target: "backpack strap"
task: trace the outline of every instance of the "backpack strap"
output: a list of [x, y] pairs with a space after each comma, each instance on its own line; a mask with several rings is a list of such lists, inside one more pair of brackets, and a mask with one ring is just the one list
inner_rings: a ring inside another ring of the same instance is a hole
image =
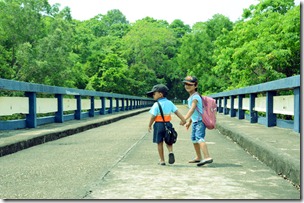
[[[196, 110], [199, 114], [199, 116], [200, 114], [203, 119], [203, 112], [204, 106], [203, 97], [197, 92], [196, 92], [200, 97], [201, 98], [202, 106], [202, 111], [201, 113], [196, 105]], [[198, 123], [198, 120], [197, 121]]]

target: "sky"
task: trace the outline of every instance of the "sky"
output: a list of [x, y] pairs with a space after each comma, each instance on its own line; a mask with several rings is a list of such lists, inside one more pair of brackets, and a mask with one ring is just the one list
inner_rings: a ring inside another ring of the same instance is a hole
[[[259, 3], [259, 0], [48, 0], [49, 4], [54, 5], [52, 4], [58, 3], [62, 6], [61, 9], [66, 6], [70, 8], [73, 19], [82, 20], [87, 20], [99, 14], [105, 15], [109, 10], [115, 9], [119, 9], [131, 24], [132, 23], [148, 16], [158, 20], [165, 20], [171, 24], [173, 20], [178, 19], [191, 26], [197, 22], [204, 22], [212, 18], [213, 15], [217, 14], [221, 14], [229, 18], [233, 22], [239, 19], [243, 13], [243, 9], [248, 8], [251, 4], [255, 5]], [[301, 0], [295, 0], [297, 6]]]

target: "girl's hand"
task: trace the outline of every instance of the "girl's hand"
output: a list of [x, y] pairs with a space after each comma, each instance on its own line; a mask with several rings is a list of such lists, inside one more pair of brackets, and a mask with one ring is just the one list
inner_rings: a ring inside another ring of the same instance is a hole
[[148, 127], [148, 132], [151, 132], [152, 128], [153, 127]]
[[187, 122], [185, 126], [186, 128], [188, 130], [191, 124], [189, 121], [188, 124]]

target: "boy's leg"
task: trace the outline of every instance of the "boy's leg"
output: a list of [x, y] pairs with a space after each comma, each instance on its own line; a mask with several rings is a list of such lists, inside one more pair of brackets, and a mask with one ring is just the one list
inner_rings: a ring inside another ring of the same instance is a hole
[[173, 145], [167, 145], [166, 143], [167, 148], [169, 153], [173, 153]]
[[173, 145], [166, 145], [168, 149], [169, 153], [169, 164], [173, 164], [175, 162], [175, 158], [173, 152]]
[[159, 156], [160, 158], [160, 162], [162, 162], [160, 163], [165, 162], [164, 157], [163, 142], [161, 142], [157, 144]]

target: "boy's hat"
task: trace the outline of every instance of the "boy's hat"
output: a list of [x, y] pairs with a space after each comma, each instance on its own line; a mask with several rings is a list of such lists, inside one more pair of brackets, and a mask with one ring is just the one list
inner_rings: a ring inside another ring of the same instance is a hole
[[194, 76], [186, 76], [182, 82], [185, 83], [193, 84], [197, 84], [198, 83], [198, 79]]
[[152, 97], [154, 92], [160, 92], [164, 94], [166, 94], [168, 91], [169, 90], [167, 86], [162, 84], [158, 84], [154, 86], [153, 86], [152, 90], [146, 93], [148, 97]]

